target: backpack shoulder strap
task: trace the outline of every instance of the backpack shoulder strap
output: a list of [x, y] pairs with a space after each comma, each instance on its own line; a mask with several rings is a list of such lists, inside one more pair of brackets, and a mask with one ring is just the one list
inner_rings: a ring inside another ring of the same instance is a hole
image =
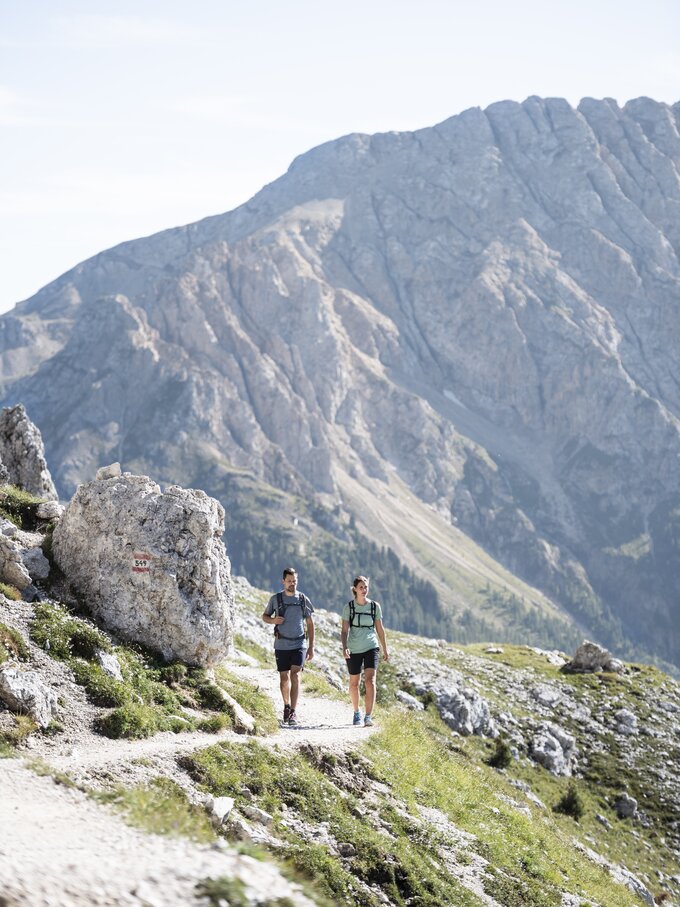
[[355, 604], [354, 599], [349, 602], [349, 622], [350, 626], [352, 628], [355, 615]]
[[376, 615], [376, 604], [375, 600], [371, 600], [370, 603], [370, 610], [371, 616], [373, 623], [373, 625], [375, 625]]
[[278, 592], [276, 596], [277, 602], [277, 616], [283, 616], [284, 609], [283, 598], [283, 592]]

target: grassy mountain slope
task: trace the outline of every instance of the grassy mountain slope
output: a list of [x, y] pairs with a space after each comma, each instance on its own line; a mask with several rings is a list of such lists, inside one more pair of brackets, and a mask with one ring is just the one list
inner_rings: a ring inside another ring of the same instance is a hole
[[[497, 905], [504, 907], [559, 907], [569, 904], [627, 907], [644, 904], [643, 886], [670, 905], [680, 892], [679, 789], [672, 770], [680, 755], [670, 718], [680, 710], [680, 686], [654, 668], [631, 664], [624, 675], [565, 675], [540, 651], [517, 645], [486, 652], [484, 645], [456, 646], [389, 630], [391, 660], [379, 669], [377, 728], [369, 733], [346, 726], [349, 713], [339, 652], [337, 614], [317, 613], [317, 659], [303, 675], [302, 729], [279, 732], [273, 719], [279, 708], [269, 629], [258, 619], [269, 594], [237, 583], [237, 650], [212, 679], [196, 675], [179, 664], [164, 666], [150, 654], [128, 649], [83, 618], [48, 603], [34, 607], [0, 598], [2, 660], [19, 657], [49, 680], [52, 667], [76, 678], [87, 701], [62, 700], [63, 720], [44, 733], [0, 709], [3, 755], [25, 756], [28, 739], [36, 770], [53, 774], [58, 784], [76, 785], [122, 812], [130, 822], [152, 832], [210, 841], [223, 836], [236, 848], [276, 864], [318, 905]], [[422, 696], [423, 711], [407, 710], [395, 694], [413, 688], [412, 677], [421, 672], [457, 672], [490, 703], [493, 716], [510, 715], [513, 734], [505, 739], [518, 749], [503, 768], [490, 767], [500, 748], [496, 740], [452, 733], [428, 695]], [[530, 759], [526, 743], [537, 723], [555, 721], [577, 738], [579, 756], [574, 777], [557, 777]], [[211, 903], [266, 904], [247, 895], [247, 886], [228, 875], [201, 880], [198, 889]], [[206, 821], [201, 802], [205, 793], [235, 798], [235, 814], [217, 832]], [[124, 681], [104, 687], [92, 653], [100, 646], [119, 657]], [[255, 717], [255, 736], [233, 734], [234, 708], [223, 704], [222, 689]], [[621, 708], [631, 710], [644, 730], [626, 739], [611, 728]], [[637, 819], [619, 819], [614, 803], [623, 790], [639, 800]], [[114, 761], [100, 762], [105, 734], [123, 736]], [[583, 811], [578, 820], [554, 808], [575, 798]], [[637, 894], [621, 882], [626, 874], [603, 861], [633, 872], [641, 882]], [[548, 688], [559, 698], [549, 709], [533, 693]], [[76, 735], [81, 755], [77, 768], [67, 756]], [[305, 724], [305, 714], [326, 716], [321, 724]], [[267, 907], [282, 907], [273, 890]], [[206, 744], [197, 739], [195, 728], [201, 726]], [[127, 723], [111, 720], [125, 711]]]

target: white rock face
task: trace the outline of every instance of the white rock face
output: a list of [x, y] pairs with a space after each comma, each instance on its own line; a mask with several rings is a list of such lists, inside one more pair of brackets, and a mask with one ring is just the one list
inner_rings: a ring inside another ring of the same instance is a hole
[[68, 578], [75, 592], [80, 595], [98, 618], [122, 636], [159, 650], [167, 659], [175, 658], [201, 666], [216, 663], [226, 655], [231, 641], [233, 618], [233, 595], [230, 578], [230, 566], [222, 540], [225, 513], [221, 505], [203, 492], [172, 486], [163, 493], [149, 477], [126, 475], [80, 485], [54, 533], [53, 550], [55, 560]]
[[0, 413], [0, 461], [7, 475], [5, 481], [18, 486], [34, 495], [56, 501], [58, 496], [45, 459], [43, 441], [39, 430], [29, 419], [23, 406], [20, 404], [13, 407], [4, 408]]
[[13, 711], [23, 714], [27, 714], [41, 727], [46, 728], [57, 714], [57, 696], [44, 683], [37, 672], [6, 664], [0, 667], [0, 699]]

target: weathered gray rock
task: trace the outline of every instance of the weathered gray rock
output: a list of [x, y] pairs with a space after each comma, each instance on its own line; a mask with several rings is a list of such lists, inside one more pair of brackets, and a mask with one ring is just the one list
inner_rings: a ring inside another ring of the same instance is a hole
[[31, 577], [23, 561], [23, 549], [8, 536], [0, 534], [0, 580], [13, 586], [21, 591], [31, 585]]
[[121, 476], [122, 472], [120, 463], [116, 462], [115, 463], [99, 468], [96, 473], [96, 481], [99, 481], [111, 478], [115, 478]]
[[546, 684], [542, 684], [532, 688], [531, 693], [535, 700], [540, 704], [548, 708], [553, 708], [562, 700], [563, 694], [552, 686]]
[[36, 496], [56, 500], [58, 496], [46, 463], [42, 438], [39, 430], [29, 419], [22, 404], [18, 405], [0, 410], [0, 461], [9, 482]]
[[216, 684], [216, 691], [225, 703], [233, 721], [233, 728], [237, 733], [252, 734], [255, 732], [255, 719], [243, 707], [240, 703], [225, 690]]
[[220, 504], [201, 491], [186, 490], [174, 485], [163, 492], [149, 477], [126, 475], [80, 486], [55, 529], [53, 539], [53, 556], [74, 589], [103, 623], [126, 638], [136, 640], [160, 651], [167, 658], [178, 658], [193, 664], [210, 665], [225, 657], [232, 636], [233, 604], [229, 563], [222, 540], [224, 512]]
[[11, 521], [0, 517], [0, 534], [8, 537], [12, 537], [16, 535], [18, 530], [17, 526]]
[[40, 503], [37, 508], [36, 514], [39, 519], [47, 521], [55, 521], [61, 518], [64, 508], [58, 501], [51, 500]]
[[554, 723], [542, 723], [538, 728], [531, 741], [530, 748], [530, 754], [532, 759], [542, 765], [554, 775], [563, 776], [571, 776], [576, 756], [576, 742], [574, 737]]
[[234, 807], [236, 801], [231, 797], [215, 797], [208, 795], [205, 801], [205, 805], [212, 822], [217, 828], [225, 823]]
[[50, 571], [50, 565], [41, 548], [30, 548], [22, 552], [22, 560], [25, 567], [33, 582], [40, 581], [47, 579]]
[[268, 828], [273, 828], [273, 816], [265, 811], [251, 804], [245, 804], [241, 806], [241, 812], [248, 818]]
[[405, 691], [401, 690], [396, 690], [396, 698], [410, 709], [417, 711], [424, 711], [424, 704], [418, 699]]
[[10, 710], [22, 714], [27, 714], [42, 728], [47, 727], [58, 713], [57, 700], [56, 694], [47, 687], [36, 671], [21, 668], [8, 663], [0, 667], [0, 698]]
[[614, 715], [614, 719], [617, 732], [624, 735], [634, 735], [638, 733], [638, 720], [636, 715], [628, 709], [619, 709]]
[[417, 693], [421, 695], [426, 692], [431, 691], [435, 696], [437, 708], [443, 721], [453, 730], [465, 736], [475, 735], [493, 737], [498, 736], [498, 730], [495, 722], [491, 715], [488, 702], [475, 690], [463, 686], [457, 687], [452, 685], [445, 688], [436, 683], [430, 685], [426, 683], [415, 681], [414, 685]]
[[123, 677], [120, 664], [115, 654], [106, 652], [100, 649], [95, 652], [96, 660], [104, 672], [115, 679], [122, 681]]
[[577, 673], [591, 673], [603, 671], [619, 673], [625, 669], [622, 662], [612, 656], [606, 649], [595, 643], [586, 640], [579, 646], [571, 660], [565, 666], [565, 670]]
[[632, 818], [636, 817], [638, 804], [636, 799], [624, 792], [619, 797], [614, 804], [614, 808], [618, 816], [623, 819]]

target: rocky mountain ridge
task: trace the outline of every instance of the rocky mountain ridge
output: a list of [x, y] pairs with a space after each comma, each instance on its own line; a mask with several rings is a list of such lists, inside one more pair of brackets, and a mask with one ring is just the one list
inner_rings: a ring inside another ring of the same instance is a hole
[[[85, 262], [0, 319], [3, 402], [24, 401], [43, 432], [62, 493], [69, 494], [103, 462], [120, 459], [125, 468], [204, 488], [218, 498], [232, 475], [246, 472], [265, 485], [337, 511], [433, 582], [445, 606], [459, 615], [471, 596], [479, 610], [487, 582], [500, 591], [513, 588], [466, 546], [469, 537], [537, 591], [526, 594], [532, 608], [560, 608], [570, 620], [620, 651], [637, 645], [672, 662], [678, 657], [680, 386], [678, 362], [680, 155], [677, 108], [640, 98], [623, 106], [585, 98], [576, 110], [563, 100], [531, 98], [468, 111], [418, 133], [347, 136], [299, 157], [286, 174], [236, 211], [117, 247]], [[456, 590], [448, 580], [451, 564], [462, 560], [467, 572]]]

